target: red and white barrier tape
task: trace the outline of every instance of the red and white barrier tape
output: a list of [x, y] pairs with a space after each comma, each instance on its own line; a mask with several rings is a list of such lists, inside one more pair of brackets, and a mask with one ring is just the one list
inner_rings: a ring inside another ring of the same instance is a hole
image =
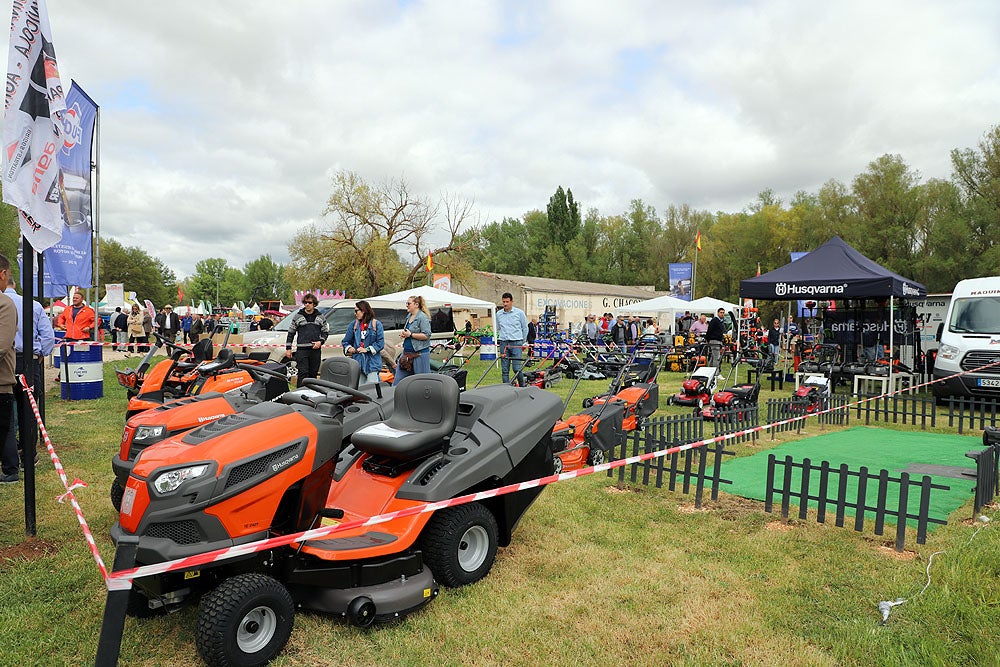
[[87, 483], [75, 478], [72, 484], [68, 482], [65, 471], [48, 435], [32, 390], [28, 385], [24, 376], [19, 374], [18, 379], [27, 396], [32, 409], [44, 443], [57, 473], [67, 492], [57, 497], [57, 501], [62, 504], [67, 498], [75, 512], [82, 531], [95, 561], [105, 582], [110, 586], [108, 579], [108, 571], [102, 559], [91, 531], [83, 513], [72, 490], [83, 487], [87, 487]]
[[[752, 433], [857, 406], [887, 396], [938, 382], [946, 378], [936, 380], [829, 409], [802, 415], [747, 429], [653, 452], [629, 457], [594, 466], [509, 485], [492, 490], [483, 491], [425, 505], [310, 530], [304, 532], [216, 550], [181, 559], [114, 572], [109, 576], [109, 587], [114, 579], [130, 579], [183, 569], [187, 569], [290, 544], [294, 542], [314, 539], [345, 531], [379, 524], [394, 520], [530, 489], [671, 455], [680, 452], [741, 437]], [[977, 371], [1000, 364], [999, 361], [974, 370], [961, 373], [955, 376]]]
[[505, 486], [424, 505], [288, 535], [216, 550], [176, 560], [117, 571], [109, 574], [102, 560], [85, 519], [72, 493], [77, 484], [70, 485], [46, 432], [33, 396], [23, 377], [19, 376], [22, 385], [26, 390], [50, 455], [67, 491], [63, 496], [70, 499], [96, 562], [109, 590], [130, 589], [133, 579], [183, 569], [188, 569], [302, 541], [325, 537], [339, 532], [376, 525], [398, 519], [432, 512], [449, 507], [465, 504], [610, 470], [741, 437], [753, 433], [858, 406], [871, 401], [916, 389], [999, 365], [998, 361], [974, 369], [839, 406], [699, 441], [613, 461], [598, 465]]

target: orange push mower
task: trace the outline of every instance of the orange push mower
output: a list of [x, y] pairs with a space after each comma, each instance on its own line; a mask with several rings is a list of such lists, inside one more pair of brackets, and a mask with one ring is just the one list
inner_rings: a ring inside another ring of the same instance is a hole
[[[147, 448], [137, 457], [127, 484], [119, 520], [110, 531], [118, 547], [135, 548], [137, 565], [151, 564], [407, 508], [413, 508], [552, 474], [551, 429], [562, 407], [558, 397], [544, 390], [496, 385], [460, 394], [455, 379], [437, 373], [407, 376], [396, 387], [343, 385], [308, 378], [303, 385], [313, 393], [293, 392]], [[517, 522], [543, 488], [534, 488], [255, 552], [201, 566], [137, 578], [130, 594], [129, 614], [148, 617], [200, 599], [195, 638], [199, 654], [210, 665], [258, 665], [270, 661], [282, 650], [292, 630], [296, 608], [336, 614], [361, 627], [398, 618], [434, 600], [441, 584], [454, 587], [474, 583], [490, 572], [498, 546], [508, 545]]]
[[[213, 359], [213, 345], [211, 339], [203, 339], [190, 348], [183, 347], [167, 340], [153, 331], [155, 341], [136, 369], [115, 370], [119, 384], [126, 388], [129, 397], [126, 413], [126, 419], [142, 411], [159, 406], [166, 400], [211, 391], [224, 392], [252, 382], [253, 378], [246, 372], [245, 368], [221, 367], [210, 373], [198, 372], [201, 365]], [[266, 362], [266, 354], [262, 352], [235, 356], [245, 364], [262, 364]], [[170, 353], [169, 357], [150, 368], [153, 356], [164, 346]]]
[[[658, 407], [658, 386], [655, 380], [659, 369], [658, 357], [654, 357], [647, 365], [628, 363], [622, 367], [606, 393], [583, 401], [583, 411], [556, 423], [552, 435], [555, 468], [557, 472], [577, 470], [589, 465], [598, 465], [606, 461], [607, 452], [617, 444], [626, 432], [630, 432], [642, 427], [644, 420], [654, 413]], [[573, 390], [565, 401], [568, 405]]]

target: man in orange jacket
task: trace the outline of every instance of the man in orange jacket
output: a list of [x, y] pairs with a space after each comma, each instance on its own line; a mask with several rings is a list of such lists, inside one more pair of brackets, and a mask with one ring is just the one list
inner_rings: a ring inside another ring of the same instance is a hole
[[71, 307], [67, 308], [57, 317], [55, 329], [65, 331], [65, 340], [84, 340], [91, 339], [95, 322], [95, 311], [84, 303], [82, 293], [78, 291], [73, 294]]

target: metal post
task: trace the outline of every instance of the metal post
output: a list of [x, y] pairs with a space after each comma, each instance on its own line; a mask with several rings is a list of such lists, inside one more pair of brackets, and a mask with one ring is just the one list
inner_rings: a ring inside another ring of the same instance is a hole
[[[95, 661], [96, 667], [113, 667], [118, 663], [129, 595], [131, 591], [131, 581], [129, 586], [121, 590], [108, 590]], [[137, 536], [123, 536], [118, 541], [113, 568], [113, 572], [128, 569], [135, 565], [138, 541]]]
[[[16, 403], [14, 409], [19, 409], [19, 435], [22, 446], [22, 458], [24, 469], [25, 523], [26, 536], [30, 538], [37, 535], [36, 514], [36, 495], [34, 461], [35, 446], [27, 446], [32, 439], [29, 435], [32, 428], [37, 428], [34, 416], [24, 390], [20, 390], [16, 393], [21, 396], [21, 400]], [[34, 320], [33, 305], [34, 287], [32, 279], [34, 275], [34, 250], [27, 238], [23, 236], [22, 241], [22, 341], [21, 366], [27, 378], [34, 378], [34, 333], [33, 328]], [[8, 434], [2, 434], [5, 439]]]

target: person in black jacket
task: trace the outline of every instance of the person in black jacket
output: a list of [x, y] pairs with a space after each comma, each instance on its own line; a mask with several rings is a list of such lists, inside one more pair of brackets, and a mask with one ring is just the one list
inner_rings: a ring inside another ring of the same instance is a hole
[[112, 325], [115, 332], [115, 341], [116, 345], [112, 349], [121, 351], [125, 350], [128, 339], [127, 328], [128, 330], [128, 316], [124, 313], [120, 307], [116, 307], [115, 312], [116, 314], [112, 322]]
[[321, 358], [321, 348], [329, 335], [329, 326], [325, 318], [316, 308], [318, 301], [314, 294], [305, 294], [302, 301], [304, 307], [293, 315], [286, 338], [286, 348], [285, 357], [293, 358], [292, 343], [298, 335], [297, 344], [294, 356], [297, 368], [297, 376], [296, 387], [301, 386], [303, 378], [314, 378], [318, 377]]
[[537, 317], [531, 317], [527, 326], [527, 335], [525, 341], [527, 348], [528, 357], [534, 356], [535, 349], [534, 348], [534, 344], [537, 338], [538, 325], [537, 321]]
[[709, 323], [706, 335], [706, 339], [709, 345], [709, 355], [708, 366], [718, 368], [721, 362], [721, 350], [724, 339], [725, 327], [724, 323], [725, 313], [725, 308], [719, 308], [716, 315]]

